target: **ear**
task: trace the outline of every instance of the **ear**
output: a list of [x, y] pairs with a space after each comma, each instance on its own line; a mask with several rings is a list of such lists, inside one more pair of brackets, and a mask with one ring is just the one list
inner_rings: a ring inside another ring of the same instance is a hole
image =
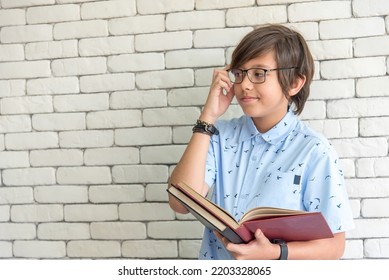
[[306, 79], [305, 75], [298, 77], [290, 89], [289, 89], [288, 93], [290, 97], [296, 95], [301, 89], [304, 85], [306, 81]]

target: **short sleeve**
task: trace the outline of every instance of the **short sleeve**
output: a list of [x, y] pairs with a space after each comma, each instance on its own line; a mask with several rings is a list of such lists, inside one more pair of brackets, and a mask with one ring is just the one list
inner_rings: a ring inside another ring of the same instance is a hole
[[303, 199], [305, 208], [309, 211], [316, 212], [320, 211], [326, 219], [333, 233], [346, 231], [354, 227], [352, 215], [346, 190], [343, 171], [338, 156], [332, 146], [323, 144], [322, 147], [316, 150], [311, 159], [309, 168], [305, 177], [306, 183], [306, 187]]

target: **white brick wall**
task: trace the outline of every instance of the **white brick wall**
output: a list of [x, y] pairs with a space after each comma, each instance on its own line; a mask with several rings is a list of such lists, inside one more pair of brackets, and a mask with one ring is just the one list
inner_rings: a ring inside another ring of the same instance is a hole
[[[387, 0], [222, 0], [158, 0], [0, 0], [0, 258], [196, 258], [203, 227], [190, 216], [174, 214], [167, 205], [166, 184], [169, 174], [179, 159], [191, 134], [191, 125], [195, 122], [206, 99], [213, 69], [229, 63], [232, 50], [243, 36], [258, 24], [279, 23], [298, 29], [306, 38], [315, 60], [316, 70], [310, 98], [302, 117], [314, 128], [328, 137], [340, 154], [356, 225], [356, 229], [347, 233], [346, 259], [389, 258], [389, 110], [389, 4]], [[223, 118], [228, 118], [242, 114], [235, 102]]]

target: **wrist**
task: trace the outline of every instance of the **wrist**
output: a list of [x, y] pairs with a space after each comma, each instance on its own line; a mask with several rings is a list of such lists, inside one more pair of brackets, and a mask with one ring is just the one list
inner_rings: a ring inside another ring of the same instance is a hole
[[211, 116], [205, 113], [201, 113], [198, 119], [201, 121], [211, 124], [215, 124], [215, 123], [217, 120], [217, 118]]

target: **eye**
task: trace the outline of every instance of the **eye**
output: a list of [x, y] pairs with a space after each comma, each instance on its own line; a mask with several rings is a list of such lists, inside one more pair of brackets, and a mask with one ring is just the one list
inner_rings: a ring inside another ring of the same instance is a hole
[[241, 71], [238, 69], [234, 69], [230, 71], [232, 72], [232, 73], [236, 78], [240, 78], [242, 75], [242, 71]]
[[265, 74], [265, 71], [262, 69], [252, 69], [252, 76], [256, 78], [263, 78]]

